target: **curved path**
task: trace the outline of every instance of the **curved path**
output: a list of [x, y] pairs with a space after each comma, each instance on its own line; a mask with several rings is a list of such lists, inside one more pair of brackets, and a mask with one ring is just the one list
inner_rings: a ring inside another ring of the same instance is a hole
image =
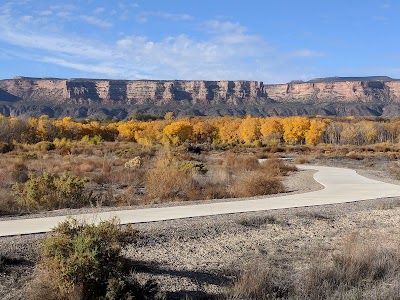
[[[357, 174], [354, 170], [349, 169], [317, 166], [311, 166], [299, 165], [298, 169], [309, 170], [318, 170], [314, 175], [314, 179], [325, 187], [324, 189], [312, 192], [306, 193], [238, 201], [178, 206], [117, 211], [104, 212], [95, 214], [83, 214], [72, 216], [80, 220], [84, 220], [88, 222], [96, 222], [116, 217], [120, 220], [121, 224], [149, 222], [194, 217], [236, 213], [277, 209], [321, 205], [349, 202], [371, 199], [400, 196], [400, 186], [381, 182], [376, 180], [369, 179]], [[5, 236], [48, 232], [60, 222], [65, 220], [68, 216], [58, 216], [54, 217], [0, 221], [0, 236]]]

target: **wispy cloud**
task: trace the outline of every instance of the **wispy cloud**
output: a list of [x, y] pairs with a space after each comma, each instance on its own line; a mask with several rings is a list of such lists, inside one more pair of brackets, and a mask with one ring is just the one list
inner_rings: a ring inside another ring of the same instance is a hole
[[104, 12], [105, 10], [105, 8], [103, 7], [99, 7], [95, 9], [94, 12], [96, 14], [100, 14]]
[[156, 17], [163, 18], [168, 20], [177, 21], [189, 21], [194, 19], [194, 17], [188, 14], [177, 14], [164, 12], [158, 11], [150, 11], [146, 12], [143, 12], [139, 14], [136, 18], [137, 22], [142, 23], [143, 23], [147, 22], [150, 17]]
[[98, 18], [93, 16], [85, 15], [81, 15], [80, 18], [87, 23], [93, 25], [103, 28], [109, 28], [113, 27], [113, 25], [112, 23]]
[[299, 49], [289, 53], [289, 57], [296, 58], [307, 58], [320, 57], [325, 56], [325, 54], [321, 52], [315, 51], [308, 49]]
[[[79, 20], [108, 30], [113, 24], [97, 17], [77, 14], [77, 9], [73, 6], [64, 7], [54, 6], [49, 8], [53, 15], [27, 16], [25, 20], [16, 18], [11, 9], [0, 5], [0, 42], [18, 49], [24, 58], [75, 70], [90, 76], [135, 79], [143, 78], [156, 79], [206, 79], [210, 80], [227, 79], [248, 79], [272, 81], [285, 81], [305, 76], [304, 69], [296, 70], [290, 61], [297, 58], [316, 57], [322, 54], [311, 49], [301, 49], [284, 52], [272, 46], [262, 37], [252, 33], [240, 23], [218, 19], [203, 21], [197, 20], [189, 14], [176, 14], [156, 12], [147, 13], [147, 17], [158, 17], [185, 23], [192, 22], [195, 28], [196, 24], [202, 33], [201, 38], [183, 34], [172, 35], [157, 39], [136, 35], [121, 35], [118, 40], [108, 41], [94, 40], [77, 33], [73, 34], [65, 32], [62, 26], [51, 31], [46, 30], [52, 23], [46, 26], [35, 26], [35, 20], [49, 16], [56, 18], [63, 12], [64, 22]], [[117, 7], [119, 11], [123, 8]]]

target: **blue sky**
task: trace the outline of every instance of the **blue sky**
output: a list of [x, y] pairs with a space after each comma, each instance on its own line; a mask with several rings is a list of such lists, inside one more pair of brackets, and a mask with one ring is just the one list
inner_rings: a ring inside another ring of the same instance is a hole
[[267, 83], [277, 83], [300, 79], [307, 80], [315, 77], [384, 75], [400, 78], [400, 41], [398, 37], [400, 2], [392, 0], [337, 0], [333, 1], [313, 0], [257, 0], [240, 1], [214, 0], [190, 1], [166, 0], [128, 1], [82, 0], [78, 1], [0, 0], [0, 79], [18, 76], [76, 78], [148, 79], [258, 80]]

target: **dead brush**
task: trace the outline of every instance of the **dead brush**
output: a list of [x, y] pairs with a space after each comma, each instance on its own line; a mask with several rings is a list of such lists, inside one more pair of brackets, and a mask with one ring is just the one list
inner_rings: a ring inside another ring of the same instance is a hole
[[282, 282], [280, 272], [275, 267], [270, 267], [268, 263], [258, 261], [253, 263], [248, 266], [240, 273], [239, 277], [236, 281], [230, 288], [226, 294], [225, 300], [251, 300], [288, 299], [287, 297], [291, 289], [290, 283], [285, 284]]
[[28, 168], [26, 164], [22, 161], [16, 161], [10, 166], [9, 171], [9, 175], [12, 182], [23, 183], [27, 181], [28, 179]]
[[20, 212], [20, 207], [15, 199], [9, 190], [2, 189], [1, 191], [0, 189], [0, 216], [3, 215], [8, 215], [15, 214]]
[[193, 193], [193, 190], [198, 188], [196, 185], [192, 175], [192, 170], [188, 169], [179, 168], [177, 163], [173, 158], [163, 157], [161, 156], [156, 160], [152, 169], [149, 169], [145, 177], [145, 184], [146, 192], [145, 196], [147, 200], [165, 201], [168, 200], [189, 200], [189, 193]]
[[284, 176], [288, 175], [289, 172], [294, 172], [298, 170], [296, 166], [292, 164], [287, 163], [284, 161], [280, 159], [274, 158], [272, 158], [267, 160], [260, 164], [261, 168], [261, 170], [272, 175], [279, 176]]
[[376, 299], [395, 300], [399, 299], [400, 291], [400, 251], [398, 238], [385, 239], [378, 241], [370, 239], [364, 239], [355, 233], [347, 237], [344, 241], [332, 255], [327, 256], [326, 253], [321, 253], [321, 257], [315, 257], [315, 253], [310, 259], [309, 265], [297, 271], [295, 266], [287, 266], [283, 268], [264, 259], [260, 259], [246, 266], [237, 279], [225, 294], [225, 298], [230, 300], [259, 299], [321, 300], [325, 299], [334, 300], [355, 299], [378, 300]]
[[[353, 289], [356, 289], [362, 292], [360, 299], [378, 299], [368, 297], [364, 294], [369, 290], [373, 291], [378, 286], [380, 282], [395, 282], [399, 279], [400, 261], [400, 252], [398, 247], [389, 245], [385, 247], [379, 246], [374, 242], [374, 246], [361, 240], [360, 236], [352, 234], [344, 242], [342, 247], [339, 252], [333, 255], [330, 260], [321, 261], [312, 265], [305, 273], [301, 280], [302, 289], [309, 297], [309, 299], [327, 299], [329, 296], [339, 292], [341, 295], [341, 299], [349, 299]], [[388, 299], [399, 299], [389, 297]]]
[[256, 156], [252, 154], [248, 155], [242, 154], [236, 155], [232, 153], [228, 153], [224, 158], [224, 161], [223, 166], [228, 172], [237, 173], [247, 171], [251, 171], [255, 170], [259, 168], [259, 165], [258, 160]]
[[78, 165], [80, 166], [78, 167], [80, 172], [93, 172], [96, 168], [96, 166], [92, 163], [89, 160], [88, 162], [84, 162]]
[[280, 193], [284, 191], [284, 187], [281, 178], [277, 176], [263, 172], [257, 171], [255, 172], [249, 172], [238, 176], [234, 183], [230, 188], [229, 191], [233, 197], [248, 197], [260, 195], [264, 195], [275, 194]]

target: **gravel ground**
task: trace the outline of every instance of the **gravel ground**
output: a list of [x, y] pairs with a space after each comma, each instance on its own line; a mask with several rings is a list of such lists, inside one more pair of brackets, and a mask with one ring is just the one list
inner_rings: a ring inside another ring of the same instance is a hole
[[[340, 245], [340, 241], [349, 235], [356, 233], [366, 239], [374, 239], [379, 235], [387, 240], [400, 238], [400, 198], [386, 198], [343, 204], [278, 210], [166, 221], [135, 225], [139, 232], [139, 238], [136, 244], [129, 245], [124, 252], [125, 256], [134, 261], [139, 279], [143, 280], [153, 278], [160, 282], [160, 287], [166, 294], [166, 299], [208, 299], [213, 295], [221, 294], [243, 268], [255, 262], [268, 261], [284, 269], [294, 265], [295, 269], [303, 269], [319, 255], [327, 255], [325, 251], [334, 251]], [[0, 254], [21, 260], [20, 262], [5, 268], [0, 274], [0, 299], [23, 299], [23, 288], [32, 275], [36, 258], [36, 250], [43, 235], [0, 238]], [[381, 163], [369, 167], [363, 162], [318, 160], [310, 163], [357, 168], [362, 175], [398, 184]], [[322, 187], [312, 179], [312, 172], [301, 171], [288, 178], [285, 183], [290, 192], [311, 191]]]

